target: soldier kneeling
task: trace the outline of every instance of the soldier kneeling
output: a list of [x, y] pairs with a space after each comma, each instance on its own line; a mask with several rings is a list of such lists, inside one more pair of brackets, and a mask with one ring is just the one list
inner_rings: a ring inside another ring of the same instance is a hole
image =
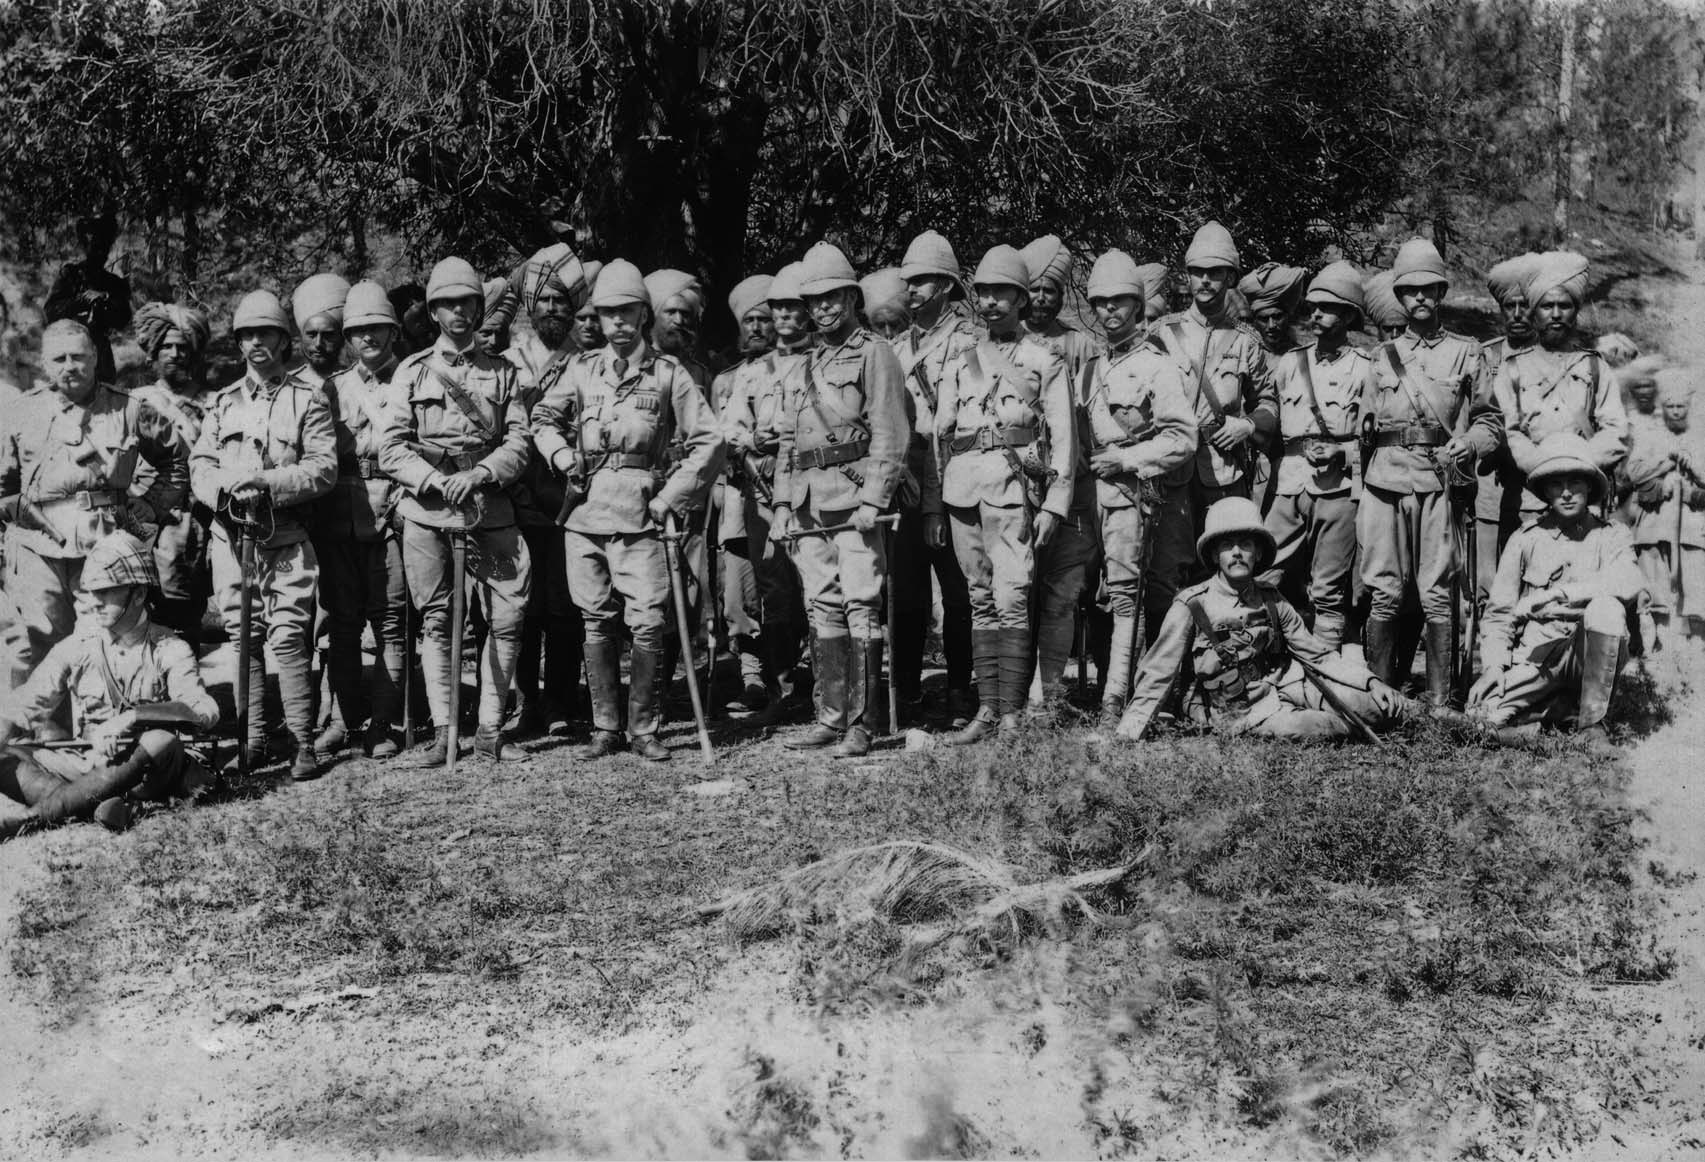
[[[152, 551], [132, 534], [119, 530], [95, 545], [85, 558], [81, 583], [96, 605], [69, 638], [55, 645], [29, 678], [0, 709], [0, 792], [32, 808], [29, 816], [0, 825], [0, 840], [70, 819], [93, 817], [115, 831], [129, 824], [131, 802], [190, 796], [212, 780], [203, 767], [187, 754], [173, 727], [207, 731], [218, 721], [218, 707], [201, 682], [194, 655], [183, 640], [149, 620], [148, 590], [158, 579]], [[73, 721], [82, 746], [41, 748], [21, 742], [6, 749], [18, 732], [44, 722], [69, 697]]]
[[1203, 721], [1218, 716], [1239, 732], [1290, 738], [1327, 738], [1350, 734], [1353, 722], [1369, 728], [1393, 723], [1408, 711], [1409, 701], [1310, 633], [1297, 611], [1277, 590], [1256, 580], [1275, 555], [1275, 539], [1265, 528], [1258, 508], [1249, 500], [1233, 496], [1216, 502], [1209, 510], [1196, 548], [1203, 564], [1216, 569], [1214, 577], [1177, 593], [1154, 643], [1142, 659], [1133, 697], [1119, 724], [1119, 735], [1140, 740], [1189, 664], [1184, 705], [1193, 718]]
[[1536, 731], [1543, 720], [1567, 721], [1571, 709], [1576, 730], [1601, 727], [1619, 670], [1627, 659], [1628, 611], [1645, 585], [1628, 528], [1595, 516], [1591, 506], [1604, 504], [1610, 489], [1585, 440], [1571, 432], [1549, 436], [1539, 448], [1540, 460], [1527, 475], [1527, 487], [1546, 501], [1547, 514], [1521, 528], [1510, 539], [1497, 568], [1482, 625], [1482, 676], [1469, 693], [1468, 712], [1504, 735]]

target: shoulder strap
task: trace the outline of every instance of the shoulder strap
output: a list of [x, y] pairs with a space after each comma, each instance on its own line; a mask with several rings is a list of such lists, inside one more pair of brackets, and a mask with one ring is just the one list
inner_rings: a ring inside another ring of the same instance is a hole
[[1273, 652], [1277, 652], [1286, 645], [1283, 629], [1279, 619], [1277, 602], [1271, 590], [1262, 587], [1260, 591], [1262, 601], [1268, 616], [1268, 621], [1273, 633]]
[[[1223, 352], [1223, 343], [1216, 349], [1214, 340], [1215, 328], [1210, 327], [1205, 337], [1200, 356], [1193, 362], [1193, 384], [1197, 399], [1207, 403], [1216, 423], [1223, 423], [1226, 416], [1225, 409], [1214, 392], [1208, 389], [1204, 381], [1206, 368], [1211, 359]], [[1180, 351], [1185, 347], [1181, 322], [1175, 320], [1167, 325]], [[1228, 333], [1235, 336], [1235, 330]]]
[[1214, 624], [1205, 609], [1200, 594], [1185, 599], [1193, 621], [1199, 633], [1206, 637], [1217, 651], [1224, 647], [1226, 636]]
[[1588, 352], [1588, 358], [1591, 368], [1591, 373], [1587, 403], [1588, 419], [1590, 425], [1596, 432], [1597, 428], [1596, 411], [1596, 398], [1600, 380], [1600, 359], [1596, 352]]
[[922, 395], [933, 414], [937, 405], [937, 398], [936, 393], [930, 384], [923, 368], [923, 359], [921, 355], [913, 364], [909, 373], [915, 380]]
[[1428, 415], [1441, 427], [1447, 430], [1451, 430], [1452, 425], [1446, 423], [1433, 406], [1415, 386], [1394, 342], [1389, 341], [1383, 346], [1389, 364], [1396, 375], [1417, 416]]
[[1300, 371], [1301, 384], [1304, 400], [1319, 427], [1321, 435], [1330, 438], [1332, 434], [1318, 402], [1311, 372], [1311, 348], [1304, 347], [1297, 352]]

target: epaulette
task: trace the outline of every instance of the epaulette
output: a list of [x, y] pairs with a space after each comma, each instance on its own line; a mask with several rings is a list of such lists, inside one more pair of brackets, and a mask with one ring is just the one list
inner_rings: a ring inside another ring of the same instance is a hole
[[1186, 603], [1195, 598], [1202, 596], [1208, 592], [1212, 578], [1178, 590], [1175, 596], [1174, 603]]
[[861, 326], [856, 328], [841, 346], [854, 349], [861, 348], [876, 338], [873, 333]]
[[1254, 339], [1259, 343], [1260, 341], [1260, 332], [1250, 323], [1240, 320], [1236, 320], [1233, 324], [1233, 329]]

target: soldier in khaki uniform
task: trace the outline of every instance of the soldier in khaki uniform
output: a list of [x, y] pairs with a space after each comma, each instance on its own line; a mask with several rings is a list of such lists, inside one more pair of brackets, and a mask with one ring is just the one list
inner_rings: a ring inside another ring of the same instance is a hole
[[[653, 762], [667, 760], [670, 752], [658, 739], [664, 681], [664, 643], [671, 630], [669, 562], [661, 536], [668, 514], [680, 519], [701, 506], [721, 467], [723, 444], [709, 403], [681, 364], [645, 343], [652, 305], [639, 270], [622, 259], [605, 265], [589, 300], [600, 312], [608, 346], [576, 357], [533, 410], [533, 432], [539, 452], [567, 480], [571, 498], [579, 494], [566, 520], [566, 553], [571, 589], [586, 624], [585, 659], [596, 733], [582, 757], [599, 759], [621, 750], [620, 683], [620, 621], [624, 619], [633, 641], [627, 723], [628, 741], [634, 753]], [[670, 468], [667, 450], [674, 441], [684, 453]]]
[[947, 458], [942, 477], [943, 500], [949, 515], [955, 551], [966, 573], [972, 601], [973, 645], [980, 701], [978, 714], [952, 741], [966, 745], [1014, 728], [1028, 691], [1031, 665], [1031, 603], [1036, 561], [1071, 514], [1075, 471], [1080, 454], [1072, 389], [1064, 359], [1023, 337], [1019, 319], [1030, 294], [1031, 277], [1018, 251], [1003, 244], [986, 253], [973, 277], [973, 291], [989, 335], [948, 364], [939, 399], [937, 434]]
[[[761, 612], [755, 563], [749, 551], [748, 498], [758, 502], [750, 476], [757, 458], [749, 459], [730, 444], [716, 511], [715, 549], [722, 554], [719, 571], [721, 614], [732, 650], [740, 664], [743, 690], [740, 698], [727, 706], [738, 713], [762, 710], [774, 685], [758, 635]], [[776, 345], [776, 325], [767, 294], [773, 281], [770, 275], [754, 275], [740, 281], [728, 295], [728, 307], [738, 326], [737, 353], [739, 360], [716, 376], [712, 384], [712, 399], [725, 442], [733, 437], [733, 428], [728, 422], [736, 394], [750, 398], [754, 381], [766, 376], [764, 362]], [[770, 546], [766, 527], [760, 544]]]
[[[131, 800], [162, 800], [190, 795], [211, 783], [211, 777], [186, 752], [172, 725], [208, 730], [217, 722], [217, 705], [202, 684], [194, 655], [184, 641], [149, 620], [147, 591], [157, 580], [151, 549], [122, 529], [104, 538], [85, 558], [82, 579], [91, 610], [71, 637], [55, 645], [27, 682], [0, 703], [0, 792], [31, 807], [30, 816], [0, 826], [0, 838], [9, 838], [29, 828], [90, 816], [116, 831], [129, 823]], [[88, 750], [42, 749], [13, 743], [18, 734], [41, 726], [68, 701], [75, 735], [89, 744]]]
[[1396, 690], [1349, 662], [1309, 632], [1301, 617], [1277, 590], [1258, 581], [1259, 572], [1269, 564], [1275, 546], [1254, 503], [1234, 496], [1217, 502], [1207, 517], [1198, 552], [1216, 568], [1214, 577], [1179, 592], [1141, 666], [1134, 695], [1117, 730], [1123, 738], [1141, 739], [1189, 666], [1183, 706], [1193, 719], [1222, 722], [1236, 732], [1284, 738], [1327, 738], [1347, 735], [1352, 730], [1343, 708], [1373, 728], [1390, 725], [1406, 713], [1410, 705]]
[[1575, 730], [1600, 727], [1627, 653], [1629, 612], [1644, 585], [1628, 529], [1595, 516], [1591, 506], [1607, 502], [1610, 484], [1597, 463], [1599, 453], [1575, 433], [1561, 432], [1546, 438], [1528, 465], [1527, 485], [1546, 498], [1548, 512], [1513, 535], [1501, 560], [1482, 628], [1483, 674], [1469, 694], [1470, 712], [1491, 726], [1536, 729], [1541, 721], [1567, 719], [1572, 709]]
[[320, 388], [347, 366], [343, 330], [344, 304], [351, 285], [340, 276], [332, 273], [318, 273], [303, 281], [292, 294], [291, 306], [301, 344], [302, 361], [295, 369], [300, 376]]
[[[731, 370], [720, 419], [734, 484], [725, 503], [741, 505], [746, 558], [755, 570], [760, 612], [759, 644], [763, 652], [762, 676], [768, 699], [761, 721], [772, 722], [783, 716], [795, 695], [794, 672], [807, 626], [800, 578], [790, 555], [770, 538], [774, 517], [774, 487], [780, 443], [779, 425], [789, 379], [802, 377], [812, 343], [811, 322], [800, 291], [800, 263], [785, 265], [764, 290], [776, 338], [776, 348]], [[734, 534], [731, 521], [725, 527], [725, 537]]]
[[772, 537], [780, 542], [788, 533], [851, 525], [843, 531], [802, 537], [793, 552], [810, 609], [818, 720], [810, 730], [787, 741], [795, 750], [833, 746], [837, 758], [868, 754], [872, 732], [882, 730], [886, 709], [880, 690], [883, 654], [881, 628], [886, 552], [877, 518], [892, 505], [902, 477], [909, 436], [902, 369], [889, 344], [858, 325], [858, 280], [846, 256], [830, 243], [818, 242], [806, 253], [800, 274], [800, 292], [820, 335], [796, 377], [788, 376], [778, 424], [779, 439]]
[[1059, 320], [1070, 277], [1073, 256], [1056, 235], [1046, 235], [1029, 243], [1020, 253], [1031, 275], [1030, 300], [1022, 325], [1026, 339], [1048, 350], [1065, 361], [1071, 392], [1076, 430], [1073, 441], [1079, 453], [1073, 469], [1074, 493], [1070, 511], [1047, 546], [1037, 553], [1035, 608], [1035, 667], [1028, 693], [1029, 708], [1038, 714], [1058, 710], [1064, 703], [1062, 675], [1072, 647], [1076, 612], [1098, 550], [1094, 479], [1083, 459], [1087, 427], [1085, 371], [1096, 352], [1096, 342], [1088, 335]]
[[[1504, 524], [1513, 530], [1523, 490], [1518, 476], [1511, 490], [1504, 485], [1513, 475], [1506, 448], [1479, 461], [1476, 468], [1475, 527], [1477, 559], [1476, 600], [1483, 603], [1489, 593], [1499, 554], [1505, 542]], [[1536, 334], [1525, 298], [1526, 284], [1538, 255], [1527, 253], [1496, 264], [1487, 274], [1487, 288], [1499, 310], [1502, 334], [1481, 344], [1483, 374], [1494, 377], [1508, 355], [1534, 345]], [[1502, 513], [1507, 502], [1512, 511], [1508, 518]]]
[[1407, 327], [1408, 317], [1402, 305], [1397, 299], [1393, 284], [1394, 272], [1387, 270], [1368, 275], [1363, 284], [1366, 329], [1376, 341], [1392, 340], [1402, 334]]
[[[565, 736], [577, 702], [582, 664], [583, 621], [569, 588], [564, 538], [557, 521], [565, 500], [562, 479], [535, 448], [530, 450], [528, 468], [511, 492], [519, 528], [532, 564], [533, 578], [524, 618], [514, 684], [520, 703], [520, 734]], [[533, 334], [503, 353], [520, 370], [522, 399], [528, 416], [583, 349], [575, 334], [574, 317], [590, 296], [587, 268], [565, 244], [557, 243], [534, 254], [516, 274], [520, 303], [531, 319]]]
[[1634, 490], [1636, 506], [1632, 531], [1637, 561], [1646, 580], [1647, 599], [1655, 630], [1667, 633], [1672, 623], [1678, 638], [1696, 637], [1705, 625], [1705, 482], [1705, 444], [1689, 420], [1694, 393], [1693, 373], [1687, 369], [1671, 368], [1651, 373], [1655, 381], [1640, 389], [1661, 404], [1659, 414], [1648, 419], [1638, 416], [1625, 473]]
[[[934, 574], [942, 609], [942, 642], [947, 672], [949, 721], [956, 729], [968, 722], [975, 709], [972, 697], [972, 640], [970, 600], [963, 569], [949, 542], [944, 515], [923, 510], [920, 493], [911, 505], [902, 497], [892, 565], [896, 596], [894, 638], [897, 657], [891, 661], [898, 701], [903, 715], [913, 714], [921, 699], [922, 658], [932, 614], [930, 578]], [[940, 386], [948, 364], [976, 342], [976, 326], [965, 305], [959, 264], [950, 244], [942, 235], [928, 230], [911, 241], [898, 272], [907, 284], [912, 327], [894, 343], [910, 400], [913, 428], [906, 454], [906, 470], [918, 481], [928, 473], [938, 478], [943, 454], [934, 434]]]
[[336, 438], [327, 396], [301, 374], [286, 369], [291, 324], [276, 296], [256, 290], [239, 302], [232, 325], [247, 368], [244, 377], [219, 393], [206, 414], [191, 460], [191, 484], [196, 499], [216, 514], [211, 549], [214, 582], [224, 623], [235, 639], [243, 612], [240, 522], [249, 520], [256, 540], [249, 664], [248, 747], [257, 756], [265, 754], [265, 667], [262, 632], [275, 662], [285, 724], [297, 744], [291, 777], [306, 780], [319, 774], [309, 665], [319, 566], [306, 526], [315, 501], [329, 493], [337, 480]]
[[1087, 478], [1097, 514], [1105, 580], [1112, 614], [1109, 658], [1103, 669], [1102, 715], [1116, 722], [1129, 697], [1132, 668], [1139, 646], [1137, 630], [1143, 564], [1153, 534], [1154, 500], [1165, 480], [1179, 486], [1194, 469], [1198, 437], [1196, 419], [1176, 363], [1145, 338], [1145, 286], [1139, 269], [1127, 253], [1113, 249], [1097, 259], [1089, 278], [1087, 295], [1108, 340], [1105, 352], [1088, 367], [1085, 393]]
[[151, 543], [160, 525], [171, 521], [187, 486], [187, 449], [169, 422], [140, 400], [97, 381], [95, 341], [81, 323], [62, 319], [43, 330], [40, 361], [46, 385], [18, 397], [0, 435], [0, 520], [5, 521], [5, 589], [16, 599], [28, 637], [27, 651], [17, 662], [24, 672], [42, 659], [49, 648], [71, 632], [76, 613], [81, 562], [92, 546], [115, 529], [128, 528]]
[[1189, 309], [1163, 317], [1152, 325], [1150, 334], [1179, 365], [1196, 412], [1200, 434], [1195, 472], [1186, 486], [1163, 488], [1157, 538], [1149, 581], [1153, 610], [1165, 610], [1179, 587], [1200, 569], [1193, 545], [1208, 507], [1224, 496], [1251, 496], [1255, 462], [1277, 429], [1279, 405], [1258, 332], [1237, 320], [1227, 304], [1241, 262], [1230, 233], [1217, 222], [1208, 222], [1195, 233], [1184, 258], [1193, 301]]
[[1323, 269], [1309, 285], [1303, 302], [1316, 334], [1315, 341], [1284, 354], [1275, 365], [1275, 378], [1281, 402], [1280, 453], [1265, 523], [1275, 542], [1274, 559], [1262, 582], [1280, 589], [1303, 614], [1316, 638], [1335, 650], [1341, 646], [1350, 609], [1356, 546], [1356, 501], [1361, 409], [1373, 367], [1367, 353], [1348, 345], [1348, 334], [1361, 323], [1362, 279], [1352, 264], [1337, 261]]
[[501, 761], [501, 730], [532, 578], [530, 557], [516, 525], [513, 503], [504, 490], [521, 479], [529, 456], [527, 417], [516, 368], [481, 347], [477, 334], [484, 307], [483, 283], [465, 260], [449, 257], [435, 265], [428, 282], [427, 303], [441, 334], [431, 347], [405, 358], [394, 372], [380, 443], [380, 467], [405, 490], [396, 505], [402, 520], [402, 552], [408, 589], [423, 621], [419, 655], [429, 704], [437, 729], [434, 745], [422, 755], [421, 766], [441, 765], [447, 760], [449, 687], [462, 676], [449, 673], [453, 536], [466, 537], [468, 579], [483, 605], [488, 632], [480, 657], [480, 693], [474, 749], [477, 756]]
[[[353, 366], [329, 379], [324, 386], [332, 412], [339, 475], [332, 491], [319, 505], [312, 535], [321, 570], [320, 598], [328, 626], [327, 671], [340, 718], [316, 746], [323, 754], [338, 749], [346, 735], [363, 743], [373, 758], [390, 758], [400, 750], [396, 735], [404, 671], [407, 595], [400, 536], [391, 516], [396, 499], [394, 483], [380, 469], [380, 451], [390, 384], [400, 363], [393, 348], [400, 325], [382, 285], [366, 280], [352, 287], [341, 310], [342, 330], [357, 358]], [[371, 682], [365, 677], [362, 654], [362, 627], [371, 627], [379, 666]], [[369, 722], [364, 735], [356, 735], [363, 720]]]
[[1269, 261], [1256, 268], [1238, 282], [1237, 289], [1248, 305], [1252, 325], [1256, 331], [1270, 366], [1276, 366], [1281, 356], [1297, 347], [1292, 330], [1308, 279], [1307, 271]]
[[1504, 483], [1506, 493], [1520, 489], [1520, 505], [1504, 504], [1499, 536], [1506, 542], [1519, 521], [1536, 519], [1544, 508], [1531, 490], [1521, 488], [1526, 473], [1537, 460], [1539, 444], [1553, 434], [1568, 432], [1587, 440], [1596, 464], [1608, 477], [1613, 475], [1629, 453], [1629, 426], [1617, 377], [1602, 355], [1578, 339], [1576, 319], [1587, 289], [1588, 261], [1571, 252], [1549, 252], [1533, 258], [1524, 294], [1537, 342], [1504, 357], [1491, 379], [1492, 393], [1503, 418], [1508, 457]]
[[1396, 625], [1407, 586], [1416, 587], [1423, 616], [1429, 702], [1436, 712], [1448, 709], [1453, 659], [1451, 655], [1451, 581], [1459, 562], [1458, 522], [1452, 513], [1452, 490], [1473, 471], [1475, 457], [1493, 454], [1502, 439], [1502, 423], [1483, 378], [1478, 344], [1443, 330], [1438, 310], [1448, 288], [1444, 261], [1430, 241], [1412, 238], [1401, 247], [1393, 268], [1393, 288], [1407, 315], [1406, 331], [1376, 348], [1362, 415], [1371, 418], [1371, 446], [1357, 518], [1362, 577], [1372, 599], [1365, 643], [1369, 668], [1386, 683], [1401, 679], [1395, 668]]
[[[187, 456], [199, 437], [202, 417], [216, 395], [204, 385], [202, 357], [210, 338], [210, 322], [202, 311], [180, 305], [150, 302], [135, 312], [134, 332], [138, 343], [154, 365], [157, 381], [134, 392], [133, 397], [171, 424]], [[194, 647], [199, 646], [207, 602], [212, 592], [208, 553], [212, 513], [194, 503], [187, 488], [187, 466], [185, 487], [176, 510], [162, 522], [153, 548], [159, 576], [159, 590], [151, 611], [153, 620], [179, 633]]]

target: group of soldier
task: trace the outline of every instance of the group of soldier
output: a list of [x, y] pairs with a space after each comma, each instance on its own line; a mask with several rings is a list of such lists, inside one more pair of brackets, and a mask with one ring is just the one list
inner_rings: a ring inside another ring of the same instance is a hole
[[[65, 317], [43, 331], [40, 384], [5, 401], [0, 473], [13, 691], [0, 713], [0, 788], [48, 822], [82, 813], [122, 822], [128, 801], [184, 793], [206, 778], [177, 738], [218, 719], [193, 661], [209, 597], [236, 644], [240, 752], [266, 761], [270, 670], [298, 780], [352, 744], [383, 760], [412, 745], [405, 716], [435, 724], [420, 765], [455, 761], [463, 641], [478, 651], [472, 756], [504, 761], [506, 733], [569, 734], [585, 679], [592, 733], [580, 756], [670, 757], [659, 735], [677, 662], [693, 677], [705, 628], [740, 657], [744, 686], [733, 706], [766, 725], [807, 718], [787, 746], [857, 758], [893, 726], [937, 718], [965, 745], [1071, 712], [1065, 675], [1076, 647], [1080, 689], [1093, 659], [1105, 725], [1134, 740], [1167, 715], [1293, 738], [1364, 734], [1418, 712], [1515, 732], [1547, 721], [1596, 728], [1627, 656], [1696, 616], [1678, 578], [1700, 552], [1705, 492], [1687, 448], [1687, 376], [1637, 360], [1618, 371], [1578, 333], [1589, 264], [1571, 252], [1521, 255], [1488, 273], [1505, 333], [1482, 345], [1443, 329], [1448, 271], [1432, 243], [1413, 238], [1374, 276], [1340, 260], [1314, 273], [1269, 263], [1246, 274], [1230, 232], [1210, 221], [1182, 256], [1182, 309], [1169, 309], [1170, 270], [1109, 250], [1088, 268], [1084, 326], [1066, 321], [1076, 259], [1056, 236], [990, 248], [967, 278], [948, 240], [926, 231], [895, 266], [861, 276], [831, 243], [728, 291], [738, 349], [713, 376], [698, 348], [707, 295], [691, 274], [584, 260], [560, 242], [490, 282], [459, 257], [437, 263], [417, 304], [371, 282], [314, 274], [284, 302], [265, 289], [244, 296], [230, 321], [244, 373], [217, 392], [201, 382], [210, 321], [190, 306], [149, 302], [127, 320], [157, 379], [130, 392], [111, 386], [106, 333]], [[926, 705], [921, 675], [938, 597], [946, 697]], [[1426, 660], [1422, 699], [1403, 693], [1416, 649]], [[418, 679], [427, 714], [401, 714]]]

